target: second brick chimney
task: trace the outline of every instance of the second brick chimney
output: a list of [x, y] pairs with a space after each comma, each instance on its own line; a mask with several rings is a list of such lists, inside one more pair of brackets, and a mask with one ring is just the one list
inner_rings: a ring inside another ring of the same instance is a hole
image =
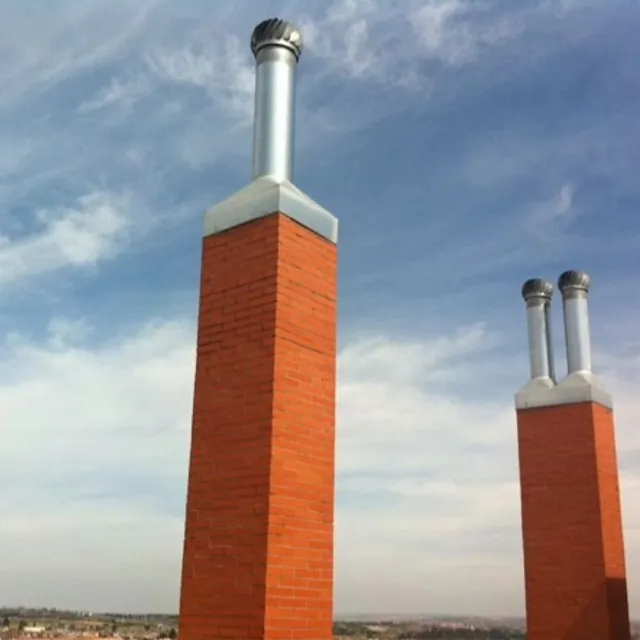
[[542, 308], [549, 310], [552, 286], [540, 280], [530, 281], [522, 288], [528, 310], [532, 380], [516, 395], [521, 491], [528, 640], [630, 640], [630, 631], [618, 473], [611, 397], [591, 370], [591, 361], [587, 298], [590, 281], [585, 273], [570, 271], [560, 276], [559, 285], [563, 298], [568, 376], [556, 385], [551, 378], [550, 348]]

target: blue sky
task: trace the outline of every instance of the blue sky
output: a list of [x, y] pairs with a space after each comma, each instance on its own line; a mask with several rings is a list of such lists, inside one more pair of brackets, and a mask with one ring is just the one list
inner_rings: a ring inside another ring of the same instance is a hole
[[[5, 0], [0, 9], [0, 416], [3, 437], [0, 449], [0, 603], [99, 609], [176, 611], [182, 542], [203, 212], [247, 183], [250, 173], [253, 68], [248, 39], [255, 23], [277, 14], [300, 24], [307, 43], [299, 68], [296, 184], [340, 219], [340, 344], [336, 608], [338, 612], [523, 613], [523, 590], [513, 396], [528, 376], [524, 309], [518, 289], [529, 276], [554, 279], [566, 268], [584, 269], [593, 276], [591, 311], [595, 363], [616, 404], [632, 612], [640, 616], [640, 510], [632, 498], [640, 489], [640, 419], [639, 262], [639, 107], [640, 9], [636, 1], [540, 0], [518, 3], [505, 0], [392, 0], [277, 1], [63, 0], [53, 3]], [[563, 366], [560, 306], [554, 316], [559, 371]]]

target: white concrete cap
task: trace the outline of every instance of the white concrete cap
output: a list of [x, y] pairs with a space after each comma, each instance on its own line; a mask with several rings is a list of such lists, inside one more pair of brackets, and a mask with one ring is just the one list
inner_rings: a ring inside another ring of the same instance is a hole
[[550, 378], [544, 379], [540, 378], [532, 380], [515, 395], [516, 410], [590, 402], [596, 403], [608, 408], [613, 409], [613, 402], [611, 394], [605, 388], [594, 373], [583, 371], [577, 371], [567, 376], [561, 383], [554, 385]]
[[272, 214], [280, 212], [333, 243], [338, 244], [338, 219], [310, 198], [288, 180], [280, 181], [272, 176], [266, 175], [256, 179], [227, 199], [212, 208], [205, 216], [204, 235], [206, 237]]

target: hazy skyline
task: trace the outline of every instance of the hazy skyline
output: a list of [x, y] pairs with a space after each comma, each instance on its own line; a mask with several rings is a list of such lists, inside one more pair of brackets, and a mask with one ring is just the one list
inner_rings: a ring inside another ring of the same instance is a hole
[[[528, 377], [525, 313], [519, 287], [529, 276], [555, 280], [564, 269], [584, 269], [592, 275], [591, 315], [595, 367], [614, 396], [632, 617], [640, 616], [640, 339], [640, 269], [638, 76], [640, 5], [630, 1], [385, 0], [279, 1], [66, 0], [38, 5], [5, 0], [0, 8], [0, 411], [0, 603], [105, 611], [177, 611], [189, 442], [203, 213], [250, 179], [253, 62], [248, 43], [254, 24], [274, 14], [298, 23], [307, 42], [298, 73], [296, 184], [340, 219], [340, 286], [336, 612], [426, 612], [521, 615], [524, 605], [514, 395]], [[553, 306], [557, 369], [564, 371], [559, 295]]]

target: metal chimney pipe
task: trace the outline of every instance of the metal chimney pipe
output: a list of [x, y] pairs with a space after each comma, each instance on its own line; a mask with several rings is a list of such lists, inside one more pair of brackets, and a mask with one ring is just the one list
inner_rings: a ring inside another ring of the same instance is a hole
[[551, 338], [550, 315], [550, 305], [553, 292], [553, 284], [540, 279], [530, 279], [523, 284], [522, 295], [526, 303], [531, 379], [544, 378], [549, 378], [555, 381], [555, 376]]
[[563, 296], [563, 306], [568, 374], [579, 371], [588, 372], [592, 371], [589, 322], [587, 301], [590, 284], [590, 278], [586, 273], [577, 271], [566, 271], [559, 277], [558, 286]]
[[280, 181], [293, 181], [294, 120], [296, 69], [303, 47], [301, 32], [288, 22], [272, 17], [255, 26], [251, 39], [251, 48], [256, 61], [255, 110], [253, 153], [253, 178], [270, 175]]

